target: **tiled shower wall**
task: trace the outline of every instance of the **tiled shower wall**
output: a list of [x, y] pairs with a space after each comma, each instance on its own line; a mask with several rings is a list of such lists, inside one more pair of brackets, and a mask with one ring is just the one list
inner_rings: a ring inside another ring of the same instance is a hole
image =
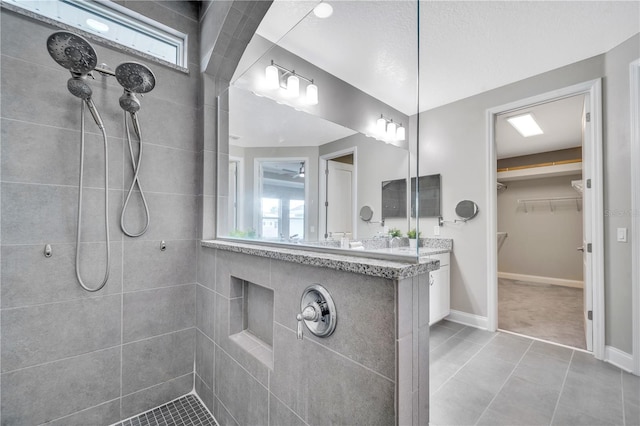
[[[192, 390], [196, 337], [195, 320], [196, 302], [197, 198], [200, 193], [199, 171], [202, 149], [198, 136], [199, 73], [198, 66], [198, 6], [191, 2], [147, 1], [119, 1], [123, 5], [189, 35], [189, 75], [90, 41], [98, 52], [98, 63], [106, 63], [113, 68], [125, 60], [147, 63], [157, 77], [157, 87], [143, 98], [140, 118], [145, 145], [141, 181], [149, 202], [152, 222], [145, 236], [135, 239], [124, 236], [119, 227], [120, 211], [132, 174], [118, 99], [123, 90], [114, 79], [98, 76], [90, 83], [109, 136], [109, 187], [112, 264], [110, 278], [105, 288], [93, 294], [79, 288], [74, 275], [74, 259], [79, 153], [79, 101], [65, 89], [69, 72], [55, 63], [46, 51], [45, 40], [56, 28], [2, 9], [1, 14], [1, 282], [1, 424], [34, 425], [50, 421], [60, 425], [108, 424], [171, 400]], [[87, 152], [82, 268], [84, 278], [92, 287], [103, 278], [104, 265], [102, 140], [90, 115], [86, 114]], [[129, 227], [137, 230], [143, 216], [137, 196], [130, 207]], [[43, 257], [44, 244], [52, 245], [53, 257]], [[166, 240], [167, 251], [159, 251], [160, 240]]]

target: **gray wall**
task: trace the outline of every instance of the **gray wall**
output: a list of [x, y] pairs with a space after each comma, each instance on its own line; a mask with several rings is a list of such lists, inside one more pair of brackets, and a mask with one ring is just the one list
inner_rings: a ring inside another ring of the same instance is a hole
[[[640, 36], [636, 35], [608, 53], [573, 64], [428, 111], [420, 116], [421, 155], [420, 170], [442, 174], [442, 207], [445, 220], [453, 218], [455, 205], [461, 199], [472, 199], [479, 204], [480, 212], [476, 219], [461, 225], [448, 225], [441, 229], [441, 235], [455, 240], [455, 250], [452, 257], [451, 274], [451, 309], [482, 316], [487, 316], [487, 276], [486, 233], [489, 217], [485, 212], [491, 207], [485, 205], [487, 196], [485, 178], [491, 165], [487, 163], [486, 142], [486, 110], [490, 108], [582, 82], [603, 77], [604, 158], [605, 210], [628, 211], [630, 205], [629, 90], [629, 63], [640, 56]], [[605, 262], [606, 344], [631, 354], [631, 245], [615, 242], [615, 227], [631, 227], [630, 215], [610, 215], [605, 218]], [[430, 233], [436, 220], [424, 220], [421, 227]], [[464, 125], [460, 125], [460, 117], [464, 117]]]
[[[195, 331], [197, 194], [201, 193], [197, 165], [201, 148], [197, 139], [196, 106], [199, 93], [197, 8], [186, 2], [125, 1], [119, 3], [189, 35], [190, 75], [117, 51], [92, 40], [100, 61], [113, 67], [129, 59], [149, 64], [157, 76], [157, 87], [143, 98], [140, 118], [145, 139], [145, 159], [140, 177], [152, 211], [149, 231], [139, 239], [125, 238], [119, 228], [119, 213], [132, 172], [123, 135], [122, 112], [117, 101], [123, 90], [114, 79], [91, 81], [96, 102], [108, 129], [110, 148], [110, 214], [112, 261], [110, 278], [105, 288], [95, 294], [81, 290], [74, 276], [75, 229], [79, 149], [79, 101], [65, 89], [69, 72], [55, 63], [46, 52], [45, 40], [57, 29], [2, 9], [1, 129], [2, 179], [1, 362], [2, 424], [31, 425], [49, 421], [62, 425], [107, 424], [161, 404], [192, 390], [196, 335]], [[92, 285], [102, 278], [104, 267], [104, 237], [101, 229], [103, 176], [101, 138], [89, 116], [87, 122], [86, 208], [82, 263], [83, 276]], [[138, 201], [131, 205], [131, 224], [140, 222]], [[47, 260], [42, 254], [45, 243], [51, 243], [54, 255]], [[166, 240], [168, 249], [163, 253], [159, 249], [160, 240]]]
[[507, 232], [508, 236], [499, 252], [498, 261], [498, 271], [526, 275], [582, 281], [583, 271], [582, 253], [575, 250], [582, 245], [582, 210], [579, 211], [575, 201], [557, 201], [550, 204], [546, 202], [529, 203], [525, 212], [524, 204], [518, 204], [518, 199], [530, 199], [581, 196], [571, 187], [571, 181], [581, 179], [581, 175], [522, 180], [507, 182], [508, 188], [497, 196], [498, 231]]

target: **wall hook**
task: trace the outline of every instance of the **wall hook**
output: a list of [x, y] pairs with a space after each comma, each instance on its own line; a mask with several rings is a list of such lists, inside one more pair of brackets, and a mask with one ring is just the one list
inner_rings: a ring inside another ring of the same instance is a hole
[[160, 244], [160, 249], [161, 251], [165, 251], [166, 249], [166, 243], [163, 239]]
[[52, 257], [52, 248], [50, 244], [46, 244], [43, 253], [46, 258], [48, 258]]

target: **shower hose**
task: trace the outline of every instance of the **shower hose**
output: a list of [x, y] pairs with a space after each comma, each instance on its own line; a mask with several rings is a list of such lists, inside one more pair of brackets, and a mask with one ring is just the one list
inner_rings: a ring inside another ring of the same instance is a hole
[[[134, 125], [134, 129], [137, 135], [139, 142], [139, 148], [137, 160], [134, 157], [130, 132], [127, 117], [128, 114], [125, 110], [124, 115], [124, 126], [126, 130], [127, 141], [133, 169], [134, 175], [122, 209], [120, 223], [123, 233], [131, 237], [138, 237], [144, 234], [147, 230], [149, 226], [150, 218], [149, 210], [146, 198], [139, 181], [139, 175], [143, 151], [143, 146], [141, 132], [135, 118], [132, 112], [132, 120]], [[134, 188], [137, 183], [145, 211], [146, 222], [142, 230], [136, 233], [128, 230], [125, 225], [125, 214], [129, 204], [130, 199], [133, 193]]]
[[108, 206], [108, 183], [109, 179], [108, 166], [108, 145], [106, 131], [104, 126], [99, 126], [101, 130], [103, 138], [105, 174], [104, 190], [105, 196], [104, 207], [106, 242], [106, 269], [104, 277], [101, 283], [95, 288], [91, 288], [86, 285], [81, 277], [80, 264], [80, 253], [81, 233], [82, 215], [83, 193], [83, 181], [85, 142], [85, 101], [83, 100], [81, 104], [81, 138], [80, 161], [80, 170], [78, 200], [77, 227], [76, 240], [76, 251], [75, 262], [76, 276], [83, 289], [90, 292], [96, 292], [103, 288], [108, 281], [110, 269], [110, 260], [111, 256], [110, 249], [110, 242], [108, 216], [109, 207]]

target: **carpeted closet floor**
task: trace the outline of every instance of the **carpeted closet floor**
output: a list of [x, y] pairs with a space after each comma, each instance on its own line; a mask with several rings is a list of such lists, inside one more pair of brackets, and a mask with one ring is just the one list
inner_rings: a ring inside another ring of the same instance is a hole
[[510, 331], [529, 336], [586, 350], [586, 345], [583, 321], [583, 290], [574, 288], [504, 279], [498, 279], [498, 325], [499, 329]]

